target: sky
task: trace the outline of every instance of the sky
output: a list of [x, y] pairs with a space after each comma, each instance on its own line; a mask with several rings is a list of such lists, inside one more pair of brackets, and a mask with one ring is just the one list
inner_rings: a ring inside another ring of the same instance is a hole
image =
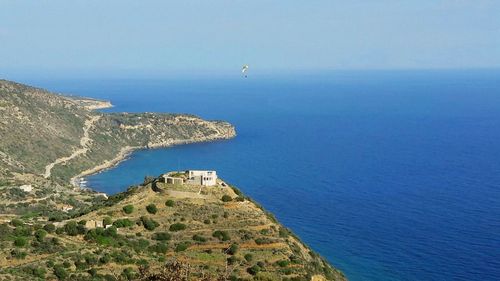
[[254, 73], [263, 72], [369, 69], [439, 69], [500, 68], [500, 1], [472, 0], [394, 0], [338, 1], [334, 0], [292, 1], [245, 0], [179, 1], [70, 1], [48, 0], [18, 1], [0, 0], [0, 77], [25, 76], [75, 77], [82, 76], [111, 77], [188, 75], [192, 73], [238, 73], [243, 64], [248, 64]]

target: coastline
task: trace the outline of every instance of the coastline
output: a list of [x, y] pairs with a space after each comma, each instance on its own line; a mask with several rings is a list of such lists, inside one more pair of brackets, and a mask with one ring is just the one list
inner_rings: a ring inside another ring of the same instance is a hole
[[82, 188], [78, 181], [82, 179], [86, 176], [92, 175], [111, 168], [126, 160], [129, 155], [135, 150], [142, 148], [140, 147], [124, 146], [113, 159], [107, 160], [103, 163], [83, 171], [79, 174], [75, 176], [70, 179], [70, 183], [73, 187], [78, 188]]
[[[70, 183], [74, 188], [83, 189], [87, 189], [94, 190], [90, 187], [82, 187], [79, 183], [84, 177], [99, 173], [105, 170], [110, 169], [116, 166], [127, 159], [129, 155], [136, 150], [145, 149], [155, 149], [171, 147], [177, 145], [206, 142], [210, 141], [214, 141], [228, 139], [223, 137], [211, 138], [203, 137], [203, 138], [187, 140], [172, 140], [156, 143], [151, 143], [145, 146], [128, 146], [122, 147], [118, 153], [113, 159], [104, 161], [104, 162], [98, 165], [83, 171], [70, 179]], [[233, 138], [236, 134], [232, 136]]]

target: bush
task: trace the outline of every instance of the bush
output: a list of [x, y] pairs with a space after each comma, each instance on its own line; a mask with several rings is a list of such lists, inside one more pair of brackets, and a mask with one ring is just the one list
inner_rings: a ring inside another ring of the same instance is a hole
[[26, 238], [22, 237], [16, 237], [14, 240], [14, 246], [18, 247], [22, 247], [26, 246], [27, 242]]
[[228, 202], [232, 201], [232, 198], [228, 195], [223, 195], [221, 199], [223, 202]]
[[244, 202], [245, 200], [246, 199], [242, 196], [238, 196], [236, 199], [237, 202]]
[[79, 232], [78, 225], [75, 221], [70, 221], [64, 225], [64, 233], [65, 231], [67, 235], [74, 236], [78, 235]]
[[119, 219], [114, 222], [113, 221], [113, 226], [118, 227], [116, 228], [130, 227], [134, 225], [134, 222], [126, 218], [127, 219]]
[[68, 277], [68, 273], [66, 271], [61, 265], [58, 265], [54, 267], [54, 275], [60, 280], [64, 280]]
[[226, 231], [222, 231], [218, 230], [216, 231], [214, 231], [212, 235], [213, 237], [217, 238], [222, 241], [227, 241], [231, 239], [229, 235]]
[[229, 247], [228, 251], [227, 249], [227, 254], [232, 255], [236, 254], [236, 252], [237, 252], [239, 248], [238, 244], [234, 243]]
[[134, 211], [134, 206], [132, 205], [127, 205], [125, 206], [121, 209], [125, 212], [123, 213], [130, 214]]
[[253, 255], [249, 253], [248, 253], [244, 255], [244, 257], [247, 262], [251, 262], [253, 259]]
[[149, 218], [145, 217], [141, 217], [140, 221], [141, 221], [145, 229], [152, 231], [153, 230], [158, 226], [160, 225], [155, 221]]
[[103, 224], [104, 226], [111, 225], [113, 223], [112, 218], [108, 216], [109, 217], [105, 217], [103, 220]]
[[175, 252], [179, 252], [184, 251], [190, 246], [190, 243], [188, 242], [182, 242], [178, 244], [175, 249]]
[[172, 200], [167, 200], [165, 203], [166, 206], [169, 207], [173, 207], [175, 204], [176, 203]]
[[171, 235], [169, 233], [165, 232], [158, 232], [154, 234], [153, 237], [154, 240], [164, 241], [169, 240], [171, 239]]
[[136, 272], [131, 268], [125, 268], [122, 272], [121, 276], [122, 275], [126, 280], [133, 280], [135, 278], [136, 274]]
[[247, 269], [247, 272], [252, 275], [256, 275], [257, 273], [261, 271], [261, 268], [257, 265], [255, 265]]
[[36, 239], [40, 242], [42, 242], [47, 234], [46, 230], [40, 229], [36, 231], [35, 234]]
[[207, 240], [208, 239], [200, 235], [196, 234], [195, 235], [194, 234], [192, 238], [194, 241], [201, 242], [206, 242]]
[[169, 230], [172, 231], [179, 231], [184, 230], [186, 229], [186, 225], [181, 223], [175, 223], [171, 225], [170, 224]]
[[54, 232], [56, 228], [54, 224], [51, 223], [47, 224], [42, 228], [49, 233], [53, 233]]
[[24, 225], [24, 222], [22, 220], [18, 219], [12, 219], [10, 223], [11, 225], [15, 227], [19, 227]]
[[158, 243], [154, 245], [149, 247], [150, 251], [158, 253], [165, 254], [167, 252], [168, 248], [167, 244], [163, 243]]
[[210, 219], [205, 219], [204, 222], [204, 224], [210, 224], [211, 223]]
[[146, 206], [146, 209], [148, 213], [152, 214], [156, 214], [157, 212], [157, 208], [155, 204], [150, 204]]
[[11, 255], [13, 258], [20, 259], [24, 259], [26, 257], [27, 253], [19, 250], [20, 249], [14, 249], [11, 251]]
[[287, 267], [290, 263], [290, 261], [286, 260], [279, 260], [281, 261], [277, 261], [276, 264], [281, 267]]
[[269, 244], [273, 242], [273, 241], [268, 238], [258, 238], [254, 240], [257, 245]]

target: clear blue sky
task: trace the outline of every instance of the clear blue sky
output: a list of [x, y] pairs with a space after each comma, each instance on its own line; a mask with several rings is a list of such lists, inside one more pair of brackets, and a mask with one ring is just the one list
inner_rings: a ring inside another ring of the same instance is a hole
[[471, 0], [339, 1], [262, 1], [258, 0], [198, 1], [18, 1], [0, 0], [0, 76], [25, 75], [69, 76], [88, 75], [93, 76], [167, 75], [194, 72], [227, 73], [239, 69], [242, 64], [249, 64], [254, 72], [289, 70], [362, 69], [500, 68], [500, 1]]

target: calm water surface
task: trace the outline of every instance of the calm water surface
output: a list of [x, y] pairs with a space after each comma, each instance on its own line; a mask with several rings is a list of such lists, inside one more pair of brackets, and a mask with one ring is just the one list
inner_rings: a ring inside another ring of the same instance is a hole
[[236, 125], [238, 136], [232, 140], [136, 152], [126, 161], [113, 169], [87, 178], [91, 187], [109, 193], [121, 192], [130, 185], [141, 182], [145, 175], [158, 175], [166, 171], [178, 169], [216, 169], [223, 178], [237, 186], [273, 213], [313, 248], [346, 273], [350, 280], [500, 280], [500, 71], [460, 71], [450, 72], [429, 71], [425, 72], [345, 72], [286, 76], [213, 79], [64, 81], [27, 81], [57, 91], [111, 100], [116, 106], [110, 111], [193, 113], [204, 118], [226, 120]]

